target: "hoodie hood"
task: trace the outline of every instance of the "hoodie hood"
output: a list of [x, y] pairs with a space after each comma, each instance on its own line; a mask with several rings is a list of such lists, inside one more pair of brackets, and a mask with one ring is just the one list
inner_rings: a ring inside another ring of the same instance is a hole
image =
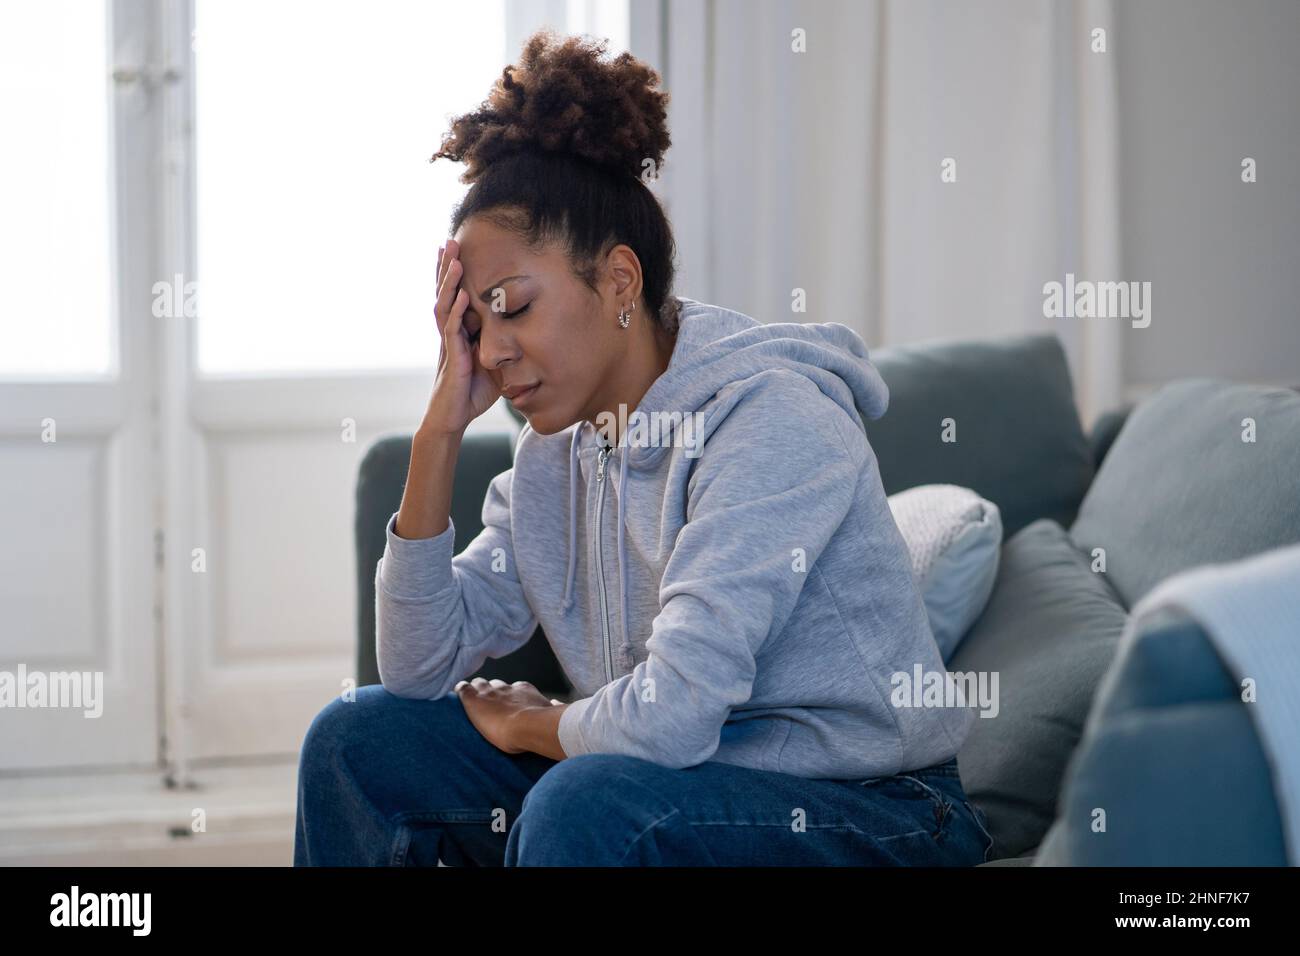
[[[638, 418], [663, 412], [663, 423], [684, 421], [730, 384], [771, 369], [787, 369], [808, 377], [864, 431], [863, 418], [878, 419], [888, 407], [889, 389], [868, 357], [867, 347], [859, 334], [839, 323], [762, 323], [747, 315], [679, 296], [681, 305], [675, 346], [666, 371], [652, 384], [635, 410], [629, 410], [629, 423], [609, 457], [619, 457], [617, 543], [620, 592], [622, 647], [627, 648], [627, 559], [623, 532], [628, 470], [652, 468], [676, 444], [682, 444], [671, 429], [664, 429], [655, 444], [638, 443]], [[575, 597], [577, 511], [576, 490], [580, 476], [579, 450], [591, 444], [603, 444], [603, 438], [592, 423], [584, 421], [574, 427], [570, 445], [568, 559], [562, 608], [567, 611]], [[706, 444], [708, 425], [703, 432], [688, 437], [699, 446]]]

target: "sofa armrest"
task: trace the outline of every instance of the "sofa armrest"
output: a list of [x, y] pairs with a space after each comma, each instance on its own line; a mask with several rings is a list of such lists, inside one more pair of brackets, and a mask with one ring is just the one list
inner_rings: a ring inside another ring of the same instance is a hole
[[1162, 610], [1147, 617], [1132, 643], [1122, 647], [1099, 689], [1083, 739], [1071, 758], [1059, 800], [1057, 816], [1035, 855], [1035, 866], [1287, 866], [1284, 830], [1270, 766], [1247, 703], [1213, 645], [1197, 623], [1178, 610]]
[[[364, 455], [358, 472], [354, 528], [356, 555], [358, 632], [356, 670], [357, 686], [380, 683], [375, 650], [375, 570], [385, 548], [385, 525], [392, 514], [399, 509], [410, 460], [412, 435], [389, 435], [376, 440]], [[456, 527], [455, 553], [460, 553], [482, 530], [482, 507], [492, 478], [513, 466], [513, 437], [505, 433], [473, 433], [464, 435], [456, 465], [450, 516]], [[508, 681], [527, 680], [551, 696], [565, 697], [572, 691], [540, 627], [526, 645], [501, 659], [489, 660], [472, 677], [498, 678]]]

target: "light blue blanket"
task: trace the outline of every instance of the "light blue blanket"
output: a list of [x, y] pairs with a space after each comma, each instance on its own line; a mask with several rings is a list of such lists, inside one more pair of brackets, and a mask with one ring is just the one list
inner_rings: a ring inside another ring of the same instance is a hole
[[1300, 865], [1300, 545], [1271, 550], [1231, 564], [1206, 564], [1169, 577], [1154, 588], [1133, 607], [1129, 626], [1132, 630], [1144, 615], [1159, 608], [1177, 608], [1191, 616], [1208, 636], [1243, 693], [1246, 679], [1253, 680], [1254, 701], [1247, 703], [1269, 764], [1291, 865]]

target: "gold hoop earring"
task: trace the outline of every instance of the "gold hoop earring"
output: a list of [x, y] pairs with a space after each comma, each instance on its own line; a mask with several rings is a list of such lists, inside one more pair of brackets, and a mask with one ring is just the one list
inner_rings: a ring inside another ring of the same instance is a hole
[[619, 317], [619, 323], [620, 327], [625, 329], [629, 326], [631, 313], [635, 308], [635, 303], [633, 302], [631, 306], [620, 310]]

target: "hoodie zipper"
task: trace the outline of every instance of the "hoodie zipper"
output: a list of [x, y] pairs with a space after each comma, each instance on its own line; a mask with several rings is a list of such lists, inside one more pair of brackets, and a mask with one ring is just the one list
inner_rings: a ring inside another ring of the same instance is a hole
[[598, 489], [595, 520], [596, 524], [595, 548], [596, 552], [596, 566], [600, 607], [604, 658], [607, 684], [613, 682], [613, 666], [612, 661], [605, 587], [603, 574], [602, 521], [606, 463], [612, 451], [612, 446], [602, 445], [598, 457], [597, 481]]

